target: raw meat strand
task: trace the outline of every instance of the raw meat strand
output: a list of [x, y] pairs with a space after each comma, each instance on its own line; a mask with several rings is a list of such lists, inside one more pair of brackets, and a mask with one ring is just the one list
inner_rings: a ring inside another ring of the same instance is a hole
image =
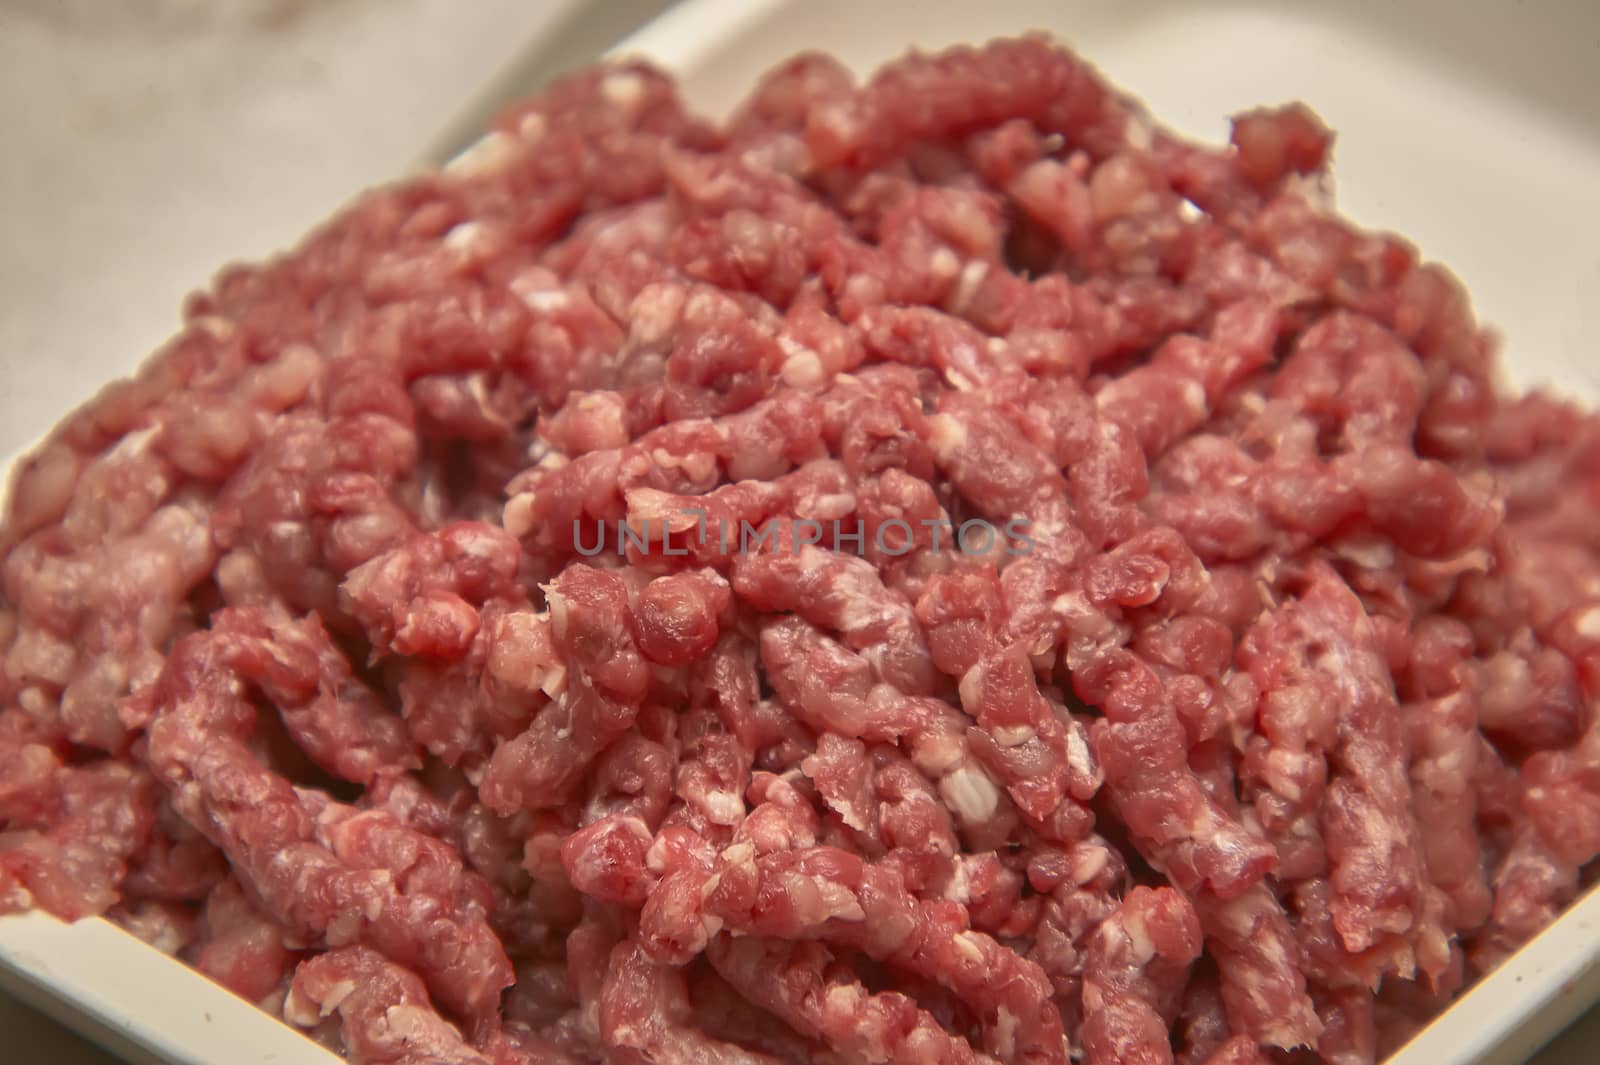
[[1184, 890], [1204, 889], [1227, 899], [1250, 889], [1276, 862], [1273, 847], [1241, 824], [1210, 796], [1187, 762], [1185, 734], [1154, 671], [1127, 651], [1107, 655], [1093, 671], [1078, 672], [1073, 679], [1080, 699], [1101, 706], [1107, 716], [1095, 722], [1090, 737], [1105, 773], [1110, 798], [1143, 854]]
[[[152, 832], [156, 815], [156, 789], [149, 775], [141, 768], [108, 759], [82, 765], [62, 766], [48, 747], [28, 743], [19, 754], [34, 766], [16, 784], [22, 793], [8, 796], [0, 789], [0, 819], [8, 837], [0, 848], [0, 914], [41, 906], [67, 920], [105, 913], [118, 899], [118, 888]], [[22, 790], [38, 771], [48, 774], [34, 796]], [[19, 762], [0, 760], [0, 768], [16, 768]]]
[[150, 900], [135, 900], [129, 899], [106, 912], [107, 919], [166, 955], [175, 956], [190, 945], [196, 936], [198, 919], [192, 908], [183, 904]]
[[1494, 900], [1488, 924], [1474, 937], [1471, 953], [1473, 963], [1479, 972], [1485, 972], [1501, 962], [1541, 929], [1550, 923], [1579, 892], [1579, 871], [1545, 844], [1535, 826], [1525, 823], [1517, 827], [1510, 847], [1491, 878]]
[[[569, 460], [531, 468], [508, 484], [505, 529], [566, 560], [574, 550], [586, 553], [595, 533], [581, 531], [584, 522], [599, 522], [603, 530], [628, 516], [628, 497], [641, 490], [676, 495], [700, 496], [721, 484], [725, 467], [769, 481], [818, 456], [814, 437], [804, 430], [815, 415], [794, 408], [803, 398], [767, 400], [749, 410], [715, 419], [675, 423], [655, 429], [625, 446], [588, 451]], [[752, 436], [774, 454], [764, 469], [740, 470], [738, 464], [752, 461], [744, 441]], [[641, 539], [660, 540], [664, 532], [659, 522], [638, 529]], [[750, 479], [730, 476], [729, 481]]]
[[1295, 886], [1291, 902], [1295, 917], [1294, 932], [1302, 958], [1302, 967], [1308, 980], [1315, 986], [1330, 990], [1343, 990], [1354, 986], [1375, 992], [1385, 978], [1408, 979], [1415, 975], [1418, 953], [1413, 942], [1403, 935], [1388, 932], [1360, 954], [1349, 952], [1335, 924], [1336, 891], [1324, 876], [1303, 881]]
[[1288, 1049], [1299, 1046], [1315, 1046], [1322, 1027], [1307, 992], [1299, 945], [1281, 904], [1265, 882], [1258, 882], [1232, 899], [1221, 899], [1203, 892], [1193, 897], [1206, 938], [1207, 950], [1217, 963], [1222, 999], [1231, 1029], [1267, 1045]]
[[807, 1037], [818, 1040], [833, 1048], [844, 1061], [853, 1063], [886, 1062], [895, 1065], [976, 1065], [983, 1061], [966, 1041], [945, 1032], [935, 1020], [902, 994], [891, 991], [874, 994], [841, 970], [832, 953], [822, 944], [719, 935], [710, 943], [707, 956], [718, 972], [752, 1002], [771, 1013]]
[[1257, 712], [1259, 733], [1247, 742], [1240, 774], [1257, 820], [1279, 852], [1278, 876], [1293, 881], [1325, 873], [1328, 854], [1319, 817], [1329, 774], [1327, 754], [1337, 740], [1338, 699], [1330, 676], [1313, 660], [1310, 651], [1320, 635], [1310, 627], [1313, 619], [1297, 600], [1292, 600], [1262, 615], [1245, 635], [1235, 656], [1238, 665], [1248, 671], [1262, 697]]
[[476, 522], [455, 522], [431, 533], [421, 533], [350, 571], [339, 588], [340, 601], [363, 628], [373, 649], [369, 666], [382, 669], [390, 660], [405, 663], [397, 685], [401, 709], [410, 736], [448, 764], [477, 770], [493, 740], [520, 732], [541, 703], [560, 682], [560, 665], [551, 646], [547, 615], [533, 610], [519, 578], [521, 547], [500, 528]]
[[1114, 913], [1128, 885], [1129, 873], [1121, 853], [1101, 836], [1093, 836], [1062, 850], [1049, 846], [1041, 847], [1028, 862], [1028, 883], [1037, 892], [1049, 892], [1032, 929], [1027, 958], [1040, 966], [1052, 984], [1054, 1004], [1063, 1017], [1063, 1024], [1075, 1044], [1082, 1042], [1082, 979], [1091, 940], [1098, 927]]
[[162, 649], [183, 621], [182, 600], [214, 564], [216, 554], [207, 531], [207, 507], [176, 492], [177, 474], [155, 454], [151, 442], [161, 431], [154, 427], [130, 433], [79, 475], [58, 532], [67, 540], [35, 554], [31, 540], [7, 552], [3, 574], [7, 596], [30, 605], [56, 600], [50, 611], [25, 609], [0, 673], [0, 700], [28, 705], [33, 716], [52, 720], [54, 728], [72, 741], [110, 752], [122, 750], [130, 736], [115, 712], [118, 699], [151, 683], [159, 672]]
[[[402, 724], [367, 687], [353, 676], [349, 664], [314, 613], [298, 620], [276, 609], [226, 608], [212, 615], [210, 635], [217, 666], [249, 679], [273, 705], [293, 741], [321, 768], [353, 783], [372, 784], [380, 774], [417, 768], [421, 761]], [[129, 712], [130, 719], [137, 720], [143, 710]]]
[[494, 752], [479, 787], [485, 805], [501, 814], [561, 804], [599, 753], [634, 723], [647, 682], [647, 666], [635, 643], [628, 590], [619, 576], [576, 564], [563, 571], [546, 590], [551, 616], [551, 633], [565, 666], [564, 686], [557, 699], [540, 711], [527, 730], [500, 745]]
[[779, 851], [757, 857], [753, 847], [736, 845], [723, 855], [703, 905], [729, 931], [786, 939], [814, 937], [857, 948], [870, 957], [920, 973], [955, 992], [984, 1018], [984, 1049], [1005, 1061], [1062, 1061], [1066, 1044], [1043, 971], [983, 933], [969, 931], [965, 909], [948, 903], [923, 902], [906, 892], [900, 875], [888, 868], [864, 863], [853, 854], [827, 847]]
[[1330, 1065], [1372, 1065], [1377, 1059], [1378, 1047], [1373, 994], [1365, 988], [1347, 988], [1316, 996], [1320, 1015], [1324, 1025], [1317, 1047], [1319, 1057]]
[[1428, 879], [1451, 900], [1450, 926], [1462, 932], [1477, 928], [1487, 918], [1491, 903], [1478, 836], [1476, 793], [1472, 786], [1479, 750], [1472, 693], [1465, 688], [1403, 708], [1408, 735], [1412, 806]]
[[519, 545], [500, 528], [476, 522], [455, 522], [436, 532], [416, 535], [409, 541], [354, 568], [340, 585], [341, 603], [363, 627], [376, 654], [435, 657], [457, 657], [466, 649], [478, 629], [478, 609], [491, 598], [521, 598], [516, 580], [520, 553]]
[[1403, 766], [1403, 742], [1393, 688], [1365, 612], [1344, 583], [1328, 569], [1318, 567], [1309, 576], [1310, 583], [1298, 600], [1321, 632], [1338, 684], [1341, 706], [1338, 736], [1323, 817], [1335, 894], [1334, 921], [1349, 951], [1365, 950], [1383, 932], [1417, 935], [1422, 877]]
[[785, 707], [801, 722], [819, 731], [877, 742], [903, 742], [909, 758], [932, 781], [965, 832], [990, 833], [1007, 823], [1013, 801], [996, 787], [988, 769], [971, 748], [970, 734], [958, 713], [938, 700], [920, 700], [905, 696], [886, 684], [873, 684], [873, 671], [862, 659], [799, 618], [786, 618], [763, 624], [760, 645], [766, 675]]
[[1263, 1065], [1270, 1060], [1261, 1050], [1253, 1038], [1243, 1035], [1228, 1038], [1203, 1060], [1203, 1065]]
[[300, 955], [295, 946], [293, 935], [252, 902], [236, 877], [231, 875], [215, 887], [205, 901], [201, 936], [189, 953], [195, 967], [218, 983], [249, 1001], [260, 1003], [278, 990], [295, 966]]
[[793, 552], [737, 555], [732, 580], [735, 591], [749, 604], [766, 612], [792, 612], [821, 627], [839, 633], [844, 643], [872, 664], [879, 679], [912, 696], [932, 693], [935, 683], [922, 633], [909, 602], [885, 586], [875, 568], [867, 560], [831, 553], [812, 545]]
[[1174, 1058], [1178, 1065], [1202, 1065], [1215, 1054], [1221, 1054], [1226, 1045], [1236, 1040], [1245, 1040], [1253, 1052], [1256, 1048], [1255, 1040], [1247, 1036], [1232, 1036], [1225, 1012], [1212, 959], [1202, 957], [1185, 989], [1178, 1017], [1172, 1027], [1174, 1042], [1180, 1045]]
[[150, 839], [144, 851], [131, 866], [123, 884], [124, 895], [173, 902], [202, 901], [228, 873], [226, 859], [218, 849], [174, 810], [169, 796], [163, 794], [157, 807]]
[[[898, 864], [910, 890], [924, 896], [949, 879], [953, 880], [966, 871], [958, 866], [963, 848], [952, 817], [932, 783], [898, 749], [878, 744], [868, 752], [872, 795], [877, 807], [876, 834], [879, 844], [886, 849], [886, 859]], [[826, 782], [808, 771], [820, 792]], [[947, 895], [960, 886], [952, 882], [944, 887]]]
[[690, 1024], [691, 1010], [687, 987], [681, 972], [652, 959], [637, 942], [624, 942], [613, 949], [600, 998], [599, 1019], [602, 1036], [613, 1060], [626, 1065], [774, 1065], [777, 1059], [711, 1038]]
[[990, 654], [968, 671], [959, 684], [962, 706], [977, 724], [968, 734], [974, 753], [997, 775], [1020, 810], [1046, 835], [1061, 842], [1072, 842], [1088, 833], [1094, 819], [1084, 806], [1096, 794], [1104, 777], [1084, 727], [1062, 708], [1059, 712], [1039, 691], [1032, 664], [1020, 647], [1013, 646]]
[[[1093, 149], [1107, 150], [1122, 138], [1125, 111], [1105, 90], [1091, 68], [1052, 52], [1042, 37], [1029, 37], [979, 48], [956, 49], [936, 56], [918, 56], [881, 71], [865, 89], [843, 105], [821, 108], [807, 115], [806, 138], [815, 160], [824, 164], [847, 162], [859, 167], [876, 166], [914, 142], [935, 139], [1016, 117], [1034, 119], [1044, 130], [1063, 133]], [[971, 86], [983, 86], [981, 93], [968, 93]]]
[[306, 960], [297, 967], [284, 1008], [284, 1018], [306, 1029], [314, 1026], [331, 1013], [338, 1013], [344, 1048], [356, 1065], [490, 1065], [490, 1061], [464, 1040], [460, 1032], [433, 1009], [422, 981], [417, 975], [385, 959], [380, 953], [364, 947], [353, 946], [334, 949]]
[[748, 1001], [706, 961], [693, 967], [689, 973], [689, 995], [694, 1014], [693, 1021], [714, 1037], [759, 1051], [790, 1065], [806, 1065], [832, 1059], [832, 1054]]
[[[319, 794], [299, 793], [260, 761], [246, 744], [255, 712], [245, 699], [240, 666], [251, 664], [251, 656], [240, 656], [227, 630], [193, 633], [176, 645], [161, 679], [148, 695], [149, 764], [159, 779], [173, 792], [176, 810], [220, 847], [270, 912], [291, 928], [324, 937], [334, 945], [363, 937], [388, 954], [416, 962], [445, 1003], [469, 1016], [495, 1008], [500, 990], [512, 981], [510, 965], [480, 910], [457, 908], [477, 891], [451, 848], [372, 811], [352, 815], [396, 851], [367, 853], [373, 840], [359, 829], [338, 832], [338, 854], [321, 839], [319, 814], [349, 810]], [[386, 865], [399, 861], [401, 870], [419, 855], [429, 855], [429, 877], [416, 883], [417, 894]], [[419, 918], [442, 907], [450, 916], [419, 924]], [[282, 861], [285, 853], [296, 855], [302, 866]]]
[[438, 663], [408, 659], [399, 669], [389, 664], [389, 672], [400, 674], [397, 687], [401, 713], [413, 738], [441, 761], [470, 774], [480, 773], [495, 744], [523, 732], [540, 709], [561, 692], [567, 676], [551, 635], [549, 614], [512, 599], [491, 599], [479, 609], [477, 631], [462, 657]]
[[1130, 1062], [1171, 1063], [1173, 1059], [1169, 1031], [1190, 966], [1201, 950], [1200, 919], [1188, 899], [1174, 889], [1137, 886], [1125, 896], [1119, 908], [1100, 925], [1089, 945], [1083, 976], [1084, 1044], [1087, 1060], [1093, 1064]]

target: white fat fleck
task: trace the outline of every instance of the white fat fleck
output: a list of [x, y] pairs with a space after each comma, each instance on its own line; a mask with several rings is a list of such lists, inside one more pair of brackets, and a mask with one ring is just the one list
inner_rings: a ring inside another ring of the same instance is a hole
[[929, 265], [930, 272], [936, 277], [943, 279], [955, 278], [962, 270], [961, 261], [957, 255], [947, 247], [941, 247], [930, 256]]
[[1155, 947], [1143, 917], [1136, 913], [1126, 913], [1122, 923], [1124, 932], [1128, 938], [1133, 964], [1141, 968], [1155, 956]]
[[539, 690], [552, 699], [556, 699], [566, 690], [568, 674], [565, 665], [557, 664], [546, 671], [538, 686]]
[[851, 512], [855, 509], [856, 499], [852, 493], [830, 493], [818, 497], [813, 509], [816, 516], [822, 518], [835, 518]]
[[1395, 553], [1392, 545], [1382, 540], [1368, 540], [1364, 541], [1347, 541], [1337, 545], [1335, 549], [1336, 554], [1366, 569], [1379, 570], [1392, 566], [1395, 560]]
[[412, 1005], [394, 1005], [385, 1009], [384, 1018], [389, 1037], [403, 1044], [414, 1041], [422, 1044], [431, 1037], [436, 1038], [435, 1025], [442, 1023], [430, 1009]]
[[1265, 955], [1272, 968], [1288, 968], [1290, 961], [1288, 951], [1284, 942], [1279, 936], [1269, 935], [1254, 937], [1252, 941], [1256, 949]]
[[728, 865], [745, 865], [750, 863], [755, 855], [755, 849], [752, 843], [746, 841], [732, 844], [722, 852], [722, 858]]
[[515, 538], [521, 539], [533, 530], [534, 525], [532, 514], [534, 498], [532, 493], [524, 492], [516, 495], [507, 501], [502, 511], [502, 524], [505, 531]]
[[862, 991], [856, 984], [837, 984], [830, 987], [826, 993], [826, 1010], [836, 1015], [854, 1015], [859, 1000], [864, 996]]
[[972, 963], [981, 965], [985, 959], [985, 953], [983, 949], [983, 941], [974, 933], [970, 931], [964, 931], [955, 935], [952, 939], [953, 944], [964, 959]]
[[971, 260], [962, 269], [949, 299], [950, 310], [958, 314], [965, 310], [970, 304], [987, 275], [989, 270], [988, 264], [981, 260]]
[[952, 875], [945, 889], [945, 899], [966, 906], [970, 901], [970, 879], [966, 862], [958, 858], [954, 863]]
[[1076, 773], [1086, 776], [1091, 775], [1094, 770], [1092, 756], [1081, 729], [1076, 727], [1066, 729], [1066, 740], [1068, 764]]
[[307, 1000], [296, 988], [292, 987], [283, 1002], [281, 1013], [285, 1021], [292, 1025], [303, 1028], [309, 1028], [315, 1026], [321, 1018], [320, 1012], [316, 1004]]
[[998, 745], [1003, 748], [1011, 748], [1020, 746], [1032, 740], [1036, 736], [1036, 731], [1033, 727], [1025, 725], [1003, 726], [991, 730], [991, 736]]
[[1183, 382], [1182, 387], [1183, 399], [1185, 404], [1193, 416], [1198, 417], [1205, 415], [1207, 409], [1206, 396], [1203, 386], [1197, 381], [1190, 379]]
[[807, 574], [815, 573], [828, 565], [834, 556], [830, 553], [813, 545], [805, 545], [797, 556], [801, 570]]
[[1125, 125], [1125, 142], [1132, 148], [1141, 152], [1149, 150], [1153, 143], [1154, 130], [1151, 121], [1143, 115], [1133, 114]]
[[485, 235], [484, 225], [476, 220], [468, 220], [453, 226], [445, 235], [442, 242], [445, 247], [455, 250], [468, 250]]
[[965, 824], [971, 825], [985, 822], [993, 816], [998, 806], [999, 798], [998, 792], [993, 784], [983, 772], [973, 767], [963, 766], [946, 775], [939, 783], [939, 791], [946, 803]]
[[1402, 838], [1397, 826], [1393, 821], [1382, 809], [1374, 804], [1363, 811], [1361, 818], [1367, 837], [1368, 844], [1379, 853], [1400, 843]]
[[781, 367], [780, 374], [785, 384], [794, 388], [807, 388], [819, 385], [825, 380], [825, 370], [822, 362], [817, 353], [809, 349], [802, 348], [796, 353], [789, 355]]
[[1074, 856], [1072, 874], [1076, 883], [1080, 885], [1086, 884], [1100, 876], [1109, 864], [1109, 851], [1100, 845], [1080, 849]]
[[962, 706], [970, 712], [974, 712], [981, 700], [983, 677], [981, 666], [974, 665], [964, 674], [958, 683], [958, 693]]
[[726, 826], [738, 823], [745, 813], [745, 804], [737, 793], [727, 791], [712, 791], [705, 794], [702, 804], [708, 817], [713, 823]]
[[324, 1018], [329, 1016], [356, 990], [357, 984], [354, 980], [347, 979], [338, 981], [331, 985], [321, 1001], [319, 1007], [320, 1016]]
[[966, 427], [954, 416], [947, 414], [937, 414], [928, 420], [929, 437], [936, 453], [942, 460], [948, 460], [962, 450], [967, 444], [968, 433]]
[[536, 312], [547, 313], [562, 310], [571, 304], [571, 296], [563, 289], [523, 289], [517, 293], [527, 307]]
[[1019, 1026], [1018, 1018], [1003, 1006], [998, 1009], [996, 1021], [991, 1033], [992, 1040], [996, 1055], [1002, 1061], [1014, 1060], [1016, 1048], [1016, 1036]]
[[644, 347], [661, 343], [671, 334], [684, 307], [685, 293], [682, 288], [666, 283], [654, 283], [643, 287], [629, 306], [629, 326], [630, 340]]
[[202, 329], [214, 338], [220, 341], [226, 341], [232, 338], [237, 331], [235, 324], [225, 318], [214, 315], [205, 315], [192, 320], [190, 326]]
[[460, 176], [475, 176], [490, 173], [513, 155], [517, 147], [517, 138], [500, 131], [494, 131], [481, 138], [449, 161], [444, 168], [447, 173]]
[[1090, 613], [1090, 608], [1086, 596], [1081, 592], [1074, 591], [1061, 594], [1053, 600], [1051, 606], [1052, 612], [1066, 617], [1083, 616]]
[[976, 382], [953, 366], [946, 369], [943, 376], [948, 384], [957, 391], [966, 392], [972, 391], [977, 387]]
[[630, 71], [618, 71], [607, 75], [601, 80], [600, 91], [607, 101], [620, 108], [630, 110], [638, 104], [644, 93], [645, 88], [643, 80], [637, 73]]
[[15, 907], [16, 909], [7, 912], [20, 912], [30, 909], [34, 906], [34, 897], [30, 890], [14, 882], [10, 886], [0, 891], [0, 903]]
[[143, 429], [131, 431], [125, 434], [111, 450], [104, 461], [134, 458], [146, 452], [160, 430], [161, 426], [151, 426]]
[[1579, 634], [1587, 639], [1600, 640], [1600, 606], [1591, 606], [1581, 613], [1574, 619], [1574, 627]]
[[1177, 212], [1181, 218], [1187, 221], [1193, 221], [1202, 217], [1204, 212], [1194, 203], [1188, 199], [1181, 199], [1177, 206]]
[[653, 872], [662, 873], [667, 869], [670, 858], [670, 853], [664, 839], [658, 836], [647, 849], [645, 857], [646, 868]]
[[521, 119], [518, 126], [518, 133], [523, 140], [531, 142], [540, 140], [544, 137], [548, 129], [548, 124], [544, 115], [536, 112], [530, 112]]
[[546, 585], [542, 587], [546, 594], [546, 602], [551, 622], [552, 633], [558, 638], [564, 637], [568, 622], [569, 605], [564, 595], [554, 590], [553, 585]]
[[827, 918], [853, 922], [865, 921], [865, 913], [855, 895], [840, 883], [815, 878], [814, 882], [819, 895], [827, 911]]

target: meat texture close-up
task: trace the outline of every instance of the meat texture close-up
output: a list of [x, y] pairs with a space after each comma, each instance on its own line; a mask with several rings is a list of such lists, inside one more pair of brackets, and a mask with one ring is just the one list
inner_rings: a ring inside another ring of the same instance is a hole
[[108, 918], [358, 1063], [688, 1065], [1372, 1062], [1390, 1053], [1578, 896], [1600, 841], [1600, 422], [1563, 397], [1507, 391], [1495, 346], [1456, 280], [1399, 237], [1362, 231], [1330, 205], [1331, 134], [1300, 104], [1238, 115], [1226, 147], [1178, 139], [1066, 49], [1031, 36], [901, 59], [861, 83], [826, 55], [802, 55], [770, 72], [720, 125], [686, 114], [669, 77], [642, 63], [609, 64], [560, 80], [448, 167], [367, 193], [281, 258], [228, 268], [186, 304], [183, 329], [131, 379], [106, 387], [18, 465], [0, 541], [0, 909]]

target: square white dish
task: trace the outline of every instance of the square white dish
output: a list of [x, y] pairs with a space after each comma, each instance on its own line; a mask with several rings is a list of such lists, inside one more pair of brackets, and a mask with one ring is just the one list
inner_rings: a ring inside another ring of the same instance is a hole
[[[1225, 136], [1227, 114], [1264, 103], [1303, 98], [1339, 132], [1334, 163], [1341, 207], [1359, 221], [1404, 233], [1464, 278], [1482, 318], [1502, 330], [1513, 377], [1599, 400], [1600, 322], [1600, 84], [1584, 50], [1600, 35], [1600, 12], [1581, 0], [1552, 0], [1536, 9], [1536, 19], [1511, 22], [1495, 0], [1426, 0], [1403, 5], [1367, 0], [1301, 5], [1242, 0], [1197, 5], [1156, 0], [1037, 0], [1030, 2], [851, 3], [798, 0], [688, 0], [616, 49], [646, 55], [681, 76], [690, 103], [706, 114], [727, 110], [771, 64], [801, 49], [828, 50], [862, 72], [912, 46], [932, 47], [1032, 29], [1051, 30], [1097, 64], [1114, 83], [1144, 99], [1156, 117], [1197, 137]], [[290, 1029], [102, 920], [66, 926], [42, 914], [0, 919], [0, 979], [135, 1062], [331, 1065], [339, 1060]], [[1600, 893], [1592, 892], [1395, 1056], [1391, 1065], [1508, 1065], [1522, 1060], [1600, 997]]]

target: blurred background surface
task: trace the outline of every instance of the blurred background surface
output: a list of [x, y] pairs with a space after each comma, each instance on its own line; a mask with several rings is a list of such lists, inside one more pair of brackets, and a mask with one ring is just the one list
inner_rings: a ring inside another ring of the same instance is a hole
[[175, 329], [181, 300], [228, 260], [262, 256], [288, 244], [364, 186], [400, 175], [455, 131], [499, 73], [512, 68], [539, 77], [585, 62], [667, 4], [664, 0], [131, 0], [0, 0], [0, 379], [0, 464], [25, 447], [103, 383], [129, 371]]

